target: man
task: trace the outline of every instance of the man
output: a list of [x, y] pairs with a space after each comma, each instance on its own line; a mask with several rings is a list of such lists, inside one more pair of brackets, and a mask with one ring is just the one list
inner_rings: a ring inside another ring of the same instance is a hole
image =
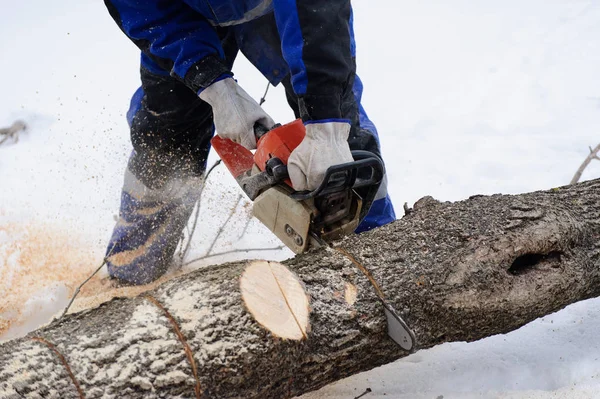
[[[362, 85], [355, 73], [355, 47], [350, 0], [104, 0], [108, 10], [121, 29], [141, 50], [141, 88], [134, 94], [128, 114], [133, 150], [126, 170], [119, 218], [107, 250], [108, 271], [111, 276], [127, 284], [146, 284], [165, 274], [198, 195], [201, 180], [214, 131], [251, 149], [255, 148], [254, 124], [272, 127], [275, 121], [233, 80], [231, 69], [238, 51], [242, 51], [273, 85], [284, 84], [289, 104], [306, 125], [306, 137], [290, 156], [288, 170], [295, 190], [315, 189], [329, 166], [352, 161], [351, 149], [364, 149], [380, 155], [377, 131], [360, 104]], [[390, 222], [396, 218], [384, 184], [368, 215], [356, 231], [361, 232]]]

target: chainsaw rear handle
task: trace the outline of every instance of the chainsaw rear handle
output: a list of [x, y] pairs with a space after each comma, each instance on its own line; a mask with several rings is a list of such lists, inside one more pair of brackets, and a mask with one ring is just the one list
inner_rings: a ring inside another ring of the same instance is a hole
[[326, 172], [323, 182], [315, 190], [309, 191], [298, 191], [291, 194], [292, 199], [300, 201], [342, 191], [348, 188], [357, 189], [364, 187], [378, 188], [383, 178], [385, 171], [382, 160], [376, 155], [370, 152], [361, 150], [356, 150], [351, 152], [355, 161], [329, 167]]

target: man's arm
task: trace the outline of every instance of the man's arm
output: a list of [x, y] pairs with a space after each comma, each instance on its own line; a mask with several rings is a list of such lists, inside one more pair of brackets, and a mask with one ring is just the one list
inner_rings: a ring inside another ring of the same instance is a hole
[[225, 57], [217, 33], [201, 14], [193, 10], [182, 1], [172, 0], [104, 0], [111, 15], [125, 34], [149, 57], [162, 68], [197, 92], [207, 87], [218, 78], [232, 74], [224, 61]]
[[282, 44], [283, 55], [290, 68], [292, 85], [297, 96], [300, 113], [306, 127], [306, 136], [297, 148], [291, 154], [288, 163], [288, 171], [293, 187], [297, 190], [314, 190], [321, 184], [328, 168], [333, 165], [349, 162], [353, 160], [347, 140], [350, 129], [350, 121], [346, 119], [342, 111], [342, 100], [345, 91], [353, 89], [349, 86], [355, 74], [354, 54], [351, 25], [352, 14], [350, 0], [274, 0], [275, 17]]
[[351, 37], [351, 4], [349, 0], [274, 0], [275, 15], [282, 44], [283, 55], [290, 68], [293, 88], [299, 99], [300, 111], [305, 121], [342, 119], [341, 100], [344, 91], [353, 89], [348, 85], [355, 73], [354, 54]]
[[202, 15], [192, 9], [182, 1], [174, 0], [104, 0], [110, 13], [122, 30], [143, 52], [172, 76], [182, 81], [212, 107], [214, 116], [214, 124], [219, 135], [233, 140], [249, 148], [255, 148], [256, 142], [254, 127], [257, 123], [269, 128], [274, 125], [273, 119], [231, 78], [232, 74], [225, 61], [225, 55], [218, 36], [215, 30]]

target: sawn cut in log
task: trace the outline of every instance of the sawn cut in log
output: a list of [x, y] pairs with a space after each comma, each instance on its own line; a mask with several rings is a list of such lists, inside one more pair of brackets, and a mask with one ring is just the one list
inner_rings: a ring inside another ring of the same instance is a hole
[[[188, 398], [291, 398], [355, 373], [387, 363], [406, 355], [387, 335], [384, 312], [371, 283], [348, 257], [335, 249], [327, 248], [302, 254], [281, 264], [270, 262], [239, 262], [205, 268], [169, 281], [144, 295], [130, 299], [115, 299], [97, 308], [66, 316], [22, 339], [0, 345], [0, 397], [91, 398], [183, 397]], [[569, 304], [600, 294], [600, 179], [575, 185], [522, 195], [475, 196], [457, 203], [441, 203], [427, 196], [416, 203], [413, 211], [393, 224], [356, 236], [351, 236], [336, 244], [371, 272], [390, 304], [397, 310], [414, 330], [421, 349], [450, 341], [470, 341], [500, 333], [505, 333]]]

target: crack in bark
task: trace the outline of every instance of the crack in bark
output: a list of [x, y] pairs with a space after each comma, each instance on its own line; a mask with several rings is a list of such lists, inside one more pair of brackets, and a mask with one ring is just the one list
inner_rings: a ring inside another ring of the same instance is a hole
[[196, 381], [194, 389], [195, 395], [197, 399], [200, 399], [202, 395], [202, 390], [199, 377], [197, 368], [192, 351], [176, 320], [174, 318], [170, 313], [157, 299], [150, 295], [143, 296], [151, 302], [161, 310], [162, 310], [172, 326], [175, 333], [184, 348], [185, 353], [192, 370], [192, 373]]
[[55, 345], [43, 338], [35, 336], [31, 338], [31, 340], [39, 342], [47, 346], [51, 351], [55, 353], [64, 366], [69, 376], [76, 388], [78, 392], [81, 399], [85, 399], [85, 396], [69, 365], [66, 359], [58, 350]]

